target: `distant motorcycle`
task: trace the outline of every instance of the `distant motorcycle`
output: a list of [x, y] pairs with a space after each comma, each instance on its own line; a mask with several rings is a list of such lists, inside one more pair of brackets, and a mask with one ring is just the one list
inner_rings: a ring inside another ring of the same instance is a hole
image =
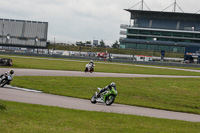
[[86, 64], [85, 72], [90, 72], [91, 74], [94, 70], [94, 68], [93, 68], [95, 65], [92, 66], [91, 64]]
[[3, 87], [7, 84], [11, 84], [9, 83], [13, 80], [12, 79], [11, 75], [3, 75], [0, 79], [0, 87]]
[[[91, 103], [95, 104], [95, 103], [99, 102], [100, 103], [106, 103], [107, 106], [108, 104], [108, 106], [112, 104], [114, 101], [117, 95], [117, 90], [114, 89], [116, 88], [112, 87], [112, 89], [101, 93], [99, 97], [97, 97], [97, 92], [95, 92], [95, 93], [91, 98]], [[101, 89], [103, 89], [98, 87], [99, 92]]]

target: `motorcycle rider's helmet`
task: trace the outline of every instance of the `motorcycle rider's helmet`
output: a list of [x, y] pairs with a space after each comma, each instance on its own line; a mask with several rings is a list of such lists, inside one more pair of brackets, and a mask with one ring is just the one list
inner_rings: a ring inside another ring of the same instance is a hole
[[90, 63], [93, 63], [93, 60], [91, 60]]
[[110, 85], [111, 87], [115, 87], [116, 85], [113, 81]]
[[9, 73], [12, 74], [14, 74], [14, 70], [11, 69]]

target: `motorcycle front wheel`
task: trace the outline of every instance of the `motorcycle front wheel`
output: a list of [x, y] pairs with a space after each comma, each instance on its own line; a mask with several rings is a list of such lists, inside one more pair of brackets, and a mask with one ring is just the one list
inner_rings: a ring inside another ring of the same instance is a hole
[[109, 95], [108, 97], [107, 95], [105, 102], [107, 106], [108, 104], [108, 106], [112, 104], [114, 102], [115, 98], [115, 96], [113, 95]]
[[7, 80], [3, 80], [0, 85], [0, 87], [4, 87], [7, 83]]
[[86, 67], [84, 71], [85, 71], [85, 74], [88, 70]]
[[90, 102], [91, 100], [91, 103], [95, 104], [96, 102], [96, 95], [94, 94], [91, 98]]

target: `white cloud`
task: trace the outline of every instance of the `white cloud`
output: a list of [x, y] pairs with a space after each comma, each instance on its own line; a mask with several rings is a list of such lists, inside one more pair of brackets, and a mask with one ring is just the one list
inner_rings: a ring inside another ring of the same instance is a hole
[[[133, 1], [129, 0], [121, 1], [123, 0], [49, 0], [23, 0], [25, 1], [17, 0], [7, 0], [5, 1], [1, 1], [0, 8], [0, 18], [14, 19], [27, 20], [38, 21], [42, 21], [49, 22], [48, 40], [54, 40], [55, 37], [57, 41], [61, 41], [65, 42], [72, 41], [83, 41], [95, 39], [101, 40], [102, 38], [107, 43], [113, 43], [120, 38], [120, 24], [129, 24], [129, 13], [123, 10], [130, 7], [142, 0]], [[189, 0], [191, 1], [183, 0], [177, 0], [178, 4], [184, 12], [189, 12], [193, 13], [198, 11], [200, 9], [198, 5], [200, 3], [195, 0]], [[174, 0], [167, 1], [165, 0], [144, 0], [150, 9], [160, 11], [164, 9], [174, 2]], [[174, 7], [170, 7], [167, 11], [172, 11]], [[139, 6], [138, 6], [133, 9], [139, 9]], [[180, 11], [178, 8], [177, 6], [177, 10]]]

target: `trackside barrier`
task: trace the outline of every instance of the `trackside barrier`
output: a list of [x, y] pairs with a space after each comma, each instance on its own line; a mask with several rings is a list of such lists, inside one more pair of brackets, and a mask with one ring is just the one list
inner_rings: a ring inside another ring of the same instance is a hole
[[0, 58], [0, 66], [12, 66], [12, 59], [6, 58]]
[[[168, 66], [183, 67], [187, 67], [200, 68], [200, 64], [195, 64], [191, 63], [190, 65], [190, 63], [186, 64], [173, 62], [168, 62], [152, 61], [135, 61], [128, 59], [106, 59], [108, 60], [104, 60], [107, 62], [112, 62], [129, 63], [134, 64], [149, 65]], [[78, 59], [89, 60], [100, 61], [105, 61], [101, 59], [103, 58], [96, 57], [84, 56], [85, 57], [79, 56], [72, 56], [56, 55], [41, 54], [29, 53], [24, 53], [10, 52], [6, 52], [0, 51], [0, 54], [11, 55], [19, 55], [28, 56], [45, 57], [61, 58], [72, 59]]]

